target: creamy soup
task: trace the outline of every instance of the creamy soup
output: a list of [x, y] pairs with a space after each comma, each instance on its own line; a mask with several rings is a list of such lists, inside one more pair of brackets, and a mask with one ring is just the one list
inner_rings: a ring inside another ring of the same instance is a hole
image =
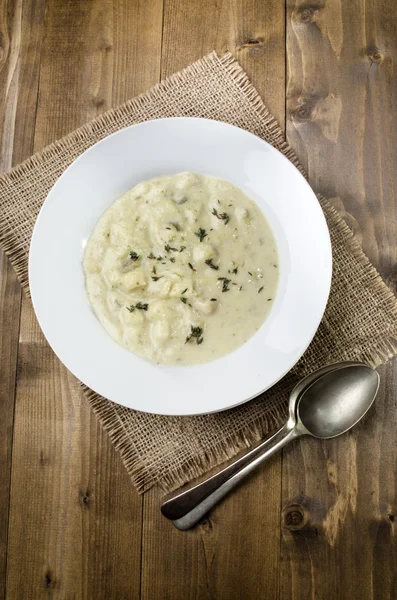
[[192, 173], [182, 173], [176, 175], [160, 177], [140, 183], [113, 203], [99, 220], [85, 248], [83, 263], [88, 297], [98, 319], [111, 337], [127, 349], [156, 363], [188, 365], [207, 362], [229, 353], [247, 341], [261, 326], [269, 312], [276, 293], [278, 277], [278, 259], [275, 240], [266, 219], [256, 204], [239, 189], [227, 181]]

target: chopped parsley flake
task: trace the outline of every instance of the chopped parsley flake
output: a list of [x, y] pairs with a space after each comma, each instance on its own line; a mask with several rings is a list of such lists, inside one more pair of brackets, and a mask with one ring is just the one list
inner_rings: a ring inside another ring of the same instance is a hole
[[203, 338], [202, 333], [203, 335], [203, 330], [201, 327], [197, 327], [191, 326], [191, 332], [187, 337], [185, 343], [187, 343], [191, 341], [191, 340], [195, 340], [198, 345], [199, 345], [203, 342]]
[[225, 277], [222, 277], [218, 278], [218, 280], [223, 282], [222, 287], [222, 292], [226, 292], [230, 290], [229, 285], [231, 281], [231, 280]]
[[261, 293], [264, 288], [263, 285], [260, 289], [259, 287], [258, 294]]
[[135, 262], [136, 261], [140, 258], [140, 254], [139, 256], [135, 251], [130, 251], [129, 256], [131, 260]]
[[127, 307], [127, 310], [131, 313], [135, 311], [135, 309], [147, 311], [149, 306], [148, 303], [145, 303], [139, 302], [135, 305], [136, 306], [132, 305], [129, 307]]
[[219, 266], [213, 264], [212, 259], [207, 259], [206, 261], [205, 259], [205, 264], [209, 266], [211, 269], [215, 270], [219, 270]]
[[227, 225], [230, 220], [230, 216], [226, 213], [225, 212], [221, 213], [218, 213], [217, 209], [214, 208], [212, 212], [212, 214], [218, 218], [218, 219], [223, 220], [225, 225]]
[[167, 252], [173, 251], [177, 252], [178, 251], [177, 248], [171, 247], [170, 247], [167, 243], [164, 247]]
[[195, 234], [200, 240], [201, 243], [207, 235], [206, 230], [202, 228], [199, 228], [198, 232], [195, 232]]

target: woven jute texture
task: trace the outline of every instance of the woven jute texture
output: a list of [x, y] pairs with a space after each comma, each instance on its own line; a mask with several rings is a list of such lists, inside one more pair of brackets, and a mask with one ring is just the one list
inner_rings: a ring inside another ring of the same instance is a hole
[[[115, 405], [83, 386], [84, 395], [120, 453], [134, 484], [140, 492], [158, 483], [164, 490], [170, 490], [196, 477], [254, 443], [281, 423], [286, 413], [287, 399], [293, 384], [302, 376], [324, 364], [347, 359], [363, 360], [375, 367], [394, 355], [397, 348], [397, 301], [368, 260], [347, 225], [327, 200], [319, 196], [330, 230], [333, 249], [333, 284], [326, 312], [314, 340], [302, 359], [284, 379], [260, 397], [237, 408], [217, 414], [193, 417], [165, 417], [141, 413]], [[41, 151], [0, 178], [0, 245], [7, 253], [28, 295], [28, 252], [33, 227], [43, 201], [56, 180], [77, 156], [105, 136], [132, 124], [162, 117], [180, 116], [201, 117], [228, 122], [245, 129], [268, 141], [285, 155], [302, 171], [296, 156], [284, 140], [283, 133], [240, 67], [230, 54], [220, 58], [214, 52], [121, 107], [109, 111]]]

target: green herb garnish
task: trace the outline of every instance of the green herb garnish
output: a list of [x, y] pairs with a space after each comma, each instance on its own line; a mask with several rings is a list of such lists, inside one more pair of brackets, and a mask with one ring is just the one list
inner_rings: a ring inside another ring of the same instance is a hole
[[206, 230], [202, 228], [199, 228], [198, 232], [195, 232], [195, 234], [200, 240], [201, 243], [203, 240], [207, 235]]
[[231, 280], [225, 277], [222, 277], [218, 278], [218, 280], [223, 282], [222, 288], [222, 292], [226, 292], [230, 290], [229, 285], [231, 281]]
[[187, 343], [191, 341], [191, 340], [195, 340], [198, 345], [200, 345], [203, 341], [203, 335], [202, 337], [203, 330], [201, 327], [197, 327], [191, 326], [191, 332], [189, 336], [187, 336], [185, 343]]
[[186, 246], [181, 246], [180, 248], [180, 252], [183, 252], [186, 248]]
[[132, 305], [129, 307], [127, 307], [127, 309], [130, 313], [134, 312], [135, 309], [147, 311], [149, 305], [146, 303], [139, 302], [135, 305], [136, 306]]
[[188, 265], [191, 269], [192, 271], [196, 271], [196, 270], [190, 262], [189, 261]]
[[140, 257], [140, 255], [138, 255], [135, 251], [131, 251], [129, 254], [130, 259], [133, 261], [137, 261]]
[[205, 264], [209, 266], [211, 269], [215, 270], [219, 270], [219, 266], [213, 264], [212, 259], [207, 259], [206, 261], [205, 259]]
[[218, 218], [218, 219], [223, 220], [225, 225], [227, 225], [230, 220], [230, 216], [226, 213], [225, 212], [221, 213], [218, 213], [217, 209], [213, 208], [212, 214]]
[[155, 257], [152, 252], [148, 255], [148, 257], [146, 258], [151, 259], [155, 259]]
[[182, 295], [185, 294], [188, 289], [189, 288], [185, 288], [183, 292], [182, 291]]
[[175, 262], [176, 259], [173, 257], [171, 257], [170, 260], [172, 263], [176, 263]]
[[259, 287], [258, 294], [262, 292], [261, 291], [264, 289], [263, 285], [260, 289]]
[[217, 301], [217, 298], [211, 298], [210, 301], [215, 302], [213, 301]]
[[254, 276], [251, 274], [253, 273], [248, 271], [248, 273], [250, 276]]
[[152, 276], [152, 278], [151, 276], [152, 280], [156, 282], [157, 281], [161, 278], [163, 277], [161, 276]]
[[164, 247], [167, 252], [173, 251], [177, 252], [178, 251], [177, 248], [171, 247], [170, 247], [167, 243]]
[[136, 305], [136, 309], [147, 311], [149, 306], [148, 303], [146, 303], [138, 302]]
[[185, 304], [187, 304], [187, 299], [186, 297], [182, 297], [181, 295], [180, 300]]

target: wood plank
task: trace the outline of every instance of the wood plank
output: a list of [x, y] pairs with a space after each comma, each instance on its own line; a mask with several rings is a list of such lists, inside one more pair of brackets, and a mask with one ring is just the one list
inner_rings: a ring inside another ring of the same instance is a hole
[[280, 599], [296, 600], [310, 597], [340, 600], [395, 599], [397, 591], [397, 547], [395, 526], [396, 502], [397, 498], [395, 481], [396, 467], [395, 433], [397, 422], [395, 407], [397, 399], [395, 384], [397, 373], [396, 360], [381, 369], [382, 387], [375, 406], [363, 422], [348, 434], [338, 439], [322, 443], [308, 438], [298, 442], [284, 453], [283, 472], [283, 533], [281, 551], [284, 558], [282, 563]]
[[[30, 20], [29, 25], [22, 16], [22, 0], [10, 0], [2, 3], [0, 10], [0, 33], [1, 45], [0, 68], [0, 173], [8, 170], [12, 165], [30, 154], [33, 143], [34, 126], [36, 109], [35, 96], [38, 79], [39, 45], [40, 27], [32, 28], [35, 19]], [[0, 592], [1, 598], [5, 596], [11, 469], [14, 413], [21, 296], [21, 290], [15, 274], [4, 254], [0, 251], [0, 441], [0, 486], [1, 490], [0, 501]], [[31, 9], [33, 2], [25, 1], [25, 10]], [[23, 121], [23, 135], [15, 134]], [[41, 6], [36, 6], [39, 15]], [[24, 83], [29, 80], [29, 89]]]
[[[0, 595], [4, 598], [6, 575], [8, 526], [13, 424], [14, 412], [16, 367], [18, 343], [20, 299], [20, 291], [3, 252], [0, 252], [0, 416], [0, 486], [1, 490], [0, 501]], [[11, 166], [12, 156], [12, 144], [14, 115], [17, 99], [17, 95], [11, 85], [19, 50], [16, 42], [18, 29], [18, 11], [16, 2], [9, 5], [5, 3], [0, 10], [0, 37], [2, 41], [3, 51], [0, 58], [0, 172], [7, 170]]]
[[161, 72], [161, 77], [165, 78], [215, 49], [220, 55], [228, 51], [232, 52], [248, 74], [253, 84], [261, 95], [272, 113], [284, 127], [285, 112], [285, 10], [283, 4], [276, 0], [267, 0], [263, 2], [256, 0], [225, 0], [221, 2], [206, 0], [199, 2], [179, 0], [168, 0], [165, 6]]
[[[288, 0], [287, 28], [288, 82], [288, 139], [307, 168], [313, 187], [334, 200], [361, 240], [366, 251], [392, 286], [396, 290], [396, 190], [395, 165], [397, 154], [397, 127], [394, 121], [396, 86], [393, 70], [397, 55], [396, 39], [397, 19], [392, 0], [376, 3], [366, 0], [344, 3], [334, 0], [313, 6], [299, 0]], [[280, 577], [280, 599], [297, 600], [305, 598], [364, 600], [378, 598], [385, 600], [395, 598], [397, 593], [397, 538], [395, 529], [397, 460], [394, 440], [396, 425], [396, 393], [397, 367], [395, 361], [381, 369], [382, 387], [375, 406], [361, 425], [342, 438], [322, 443], [304, 439], [285, 451], [283, 466], [283, 531], [281, 552], [284, 557]]]
[[[149, 600], [171, 600], [215, 598], [229, 600], [240, 598], [246, 600], [262, 598], [269, 600], [277, 598], [278, 585], [281, 475], [281, 458], [277, 458], [260, 470], [238, 490], [212, 511], [209, 517], [192, 532], [178, 532], [159, 512], [162, 494], [159, 490], [152, 490], [144, 495], [144, 524], [142, 548], [142, 597]], [[180, 0], [171, 0], [165, 4], [161, 75], [164, 78], [214, 49], [219, 53], [232, 50], [279, 120], [284, 124], [284, 74], [285, 70], [284, 37], [285, 16], [283, 3], [270, 1], [263, 3], [252, 0], [229, 0], [218, 4], [209, 0], [187, 3]]]
[[[141, 500], [137, 495], [118, 456], [81, 395], [75, 380], [59, 362], [45, 341], [35, 318], [29, 300], [23, 299], [14, 440], [7, 590], [8, 598], [47, 597], [50, 592], [53, 598], [139, 598], [140, 563]], [[20, 563], [24, 564], [23, 578], [20, 571]]]
[[3, 253], [0, 253], [0, 390], [0, 487], [1, 491], [0, 498], [0, 597], [4, 597], [6, 578], [8, 530], [12, 449], [16, 373], [18, 344], [20, 304], [21, 295], [20, 288], [15, 275]]
[[[140, 553], [142, 501], [134, 490], [120, 459], [83, 398], [75, 380], [58, 361], [42, 337], [29, 301], [23, 300], [15, 418], [8, 559], [7, 598], [138, 598], [140, 586]], [[141, 0], [124, 2], [106, 0], [80, 3], [65, 3], [60, 0], [52, 0], [47, 3], [41, 57], [40, 80], [35, 139], [35, 150], [40, 148], [113, 104], [117, 104], [159, 80], [162, 2], [153, 2], [149, 6]]]
[[280, 501], [280, 460], [276, 457], [263, 468], [258, 470], [222, 503], [215, 508], [196, 528], [187, 532], [180, 532], [168, 521], [161, 516], [159, 509], [164, 494], [156, 487], [144, 495], [144, 509], [142, 555], [142, 598], [148, 600], [183, 600], [187, 599], [250, 600], [277, 598], [278, 588]]

